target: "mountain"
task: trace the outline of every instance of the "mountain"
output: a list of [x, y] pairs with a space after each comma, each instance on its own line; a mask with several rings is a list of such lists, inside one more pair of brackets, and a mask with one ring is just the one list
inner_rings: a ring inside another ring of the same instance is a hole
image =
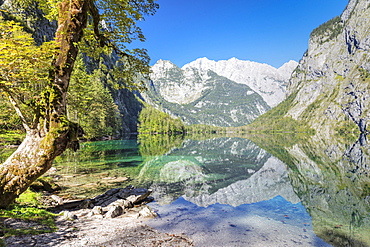
[[180, 68], [169, 61], [160, 60], [152, 67], [151, 82], [148, 86], [149, 90], [143, 94], [143, 98], [152, 105], [176, 117], [181, 117], [184, 122], [188, 124], [204, 124], [221, 126], [225, 127], [234, 126], [241, 126], [249, 123], [278, 103], [283, 100], [288, 79], [297, 64], [293, 61], [288, 62], [278, 69], [268, 65], [247, 61], [242, 61], [235, 58], [225, 61], [213, 61], [206, 58], [200, 58]]
[[288, 94], [287, 101], [283, 102], [269, 113], [257, 120], [258, 124], [265, 122], [273, 115], [280, 119], [289, 119], [305, 124], [310, 128], [315, 129], [320, 138], [330, 139], [337, 132], [348, 132], [356, 129], [362, 132], [368, 132], [367, 127], [370, 116], [370, 20], [370, 0], [350, 0], [344, 12], [340, 17], [336, 17], [318, 27], [311, 33], [308, 50], [293, 73], [287, 90]]
[[181, 69], [169, 61], [159, 60], [152, 68], [151, 82], [148, 86], [148, 90], [142, 94], [144, 99], [150, 104], [161, 110], [181, 119], [187, 124], [203, 124], [220, 126], [224, 127], [233, 126], [241, 126], [249, 123], [257, 117], [270, 109], [270, 108], [260, 95], [246, 85], [240, 84], [221, 76], [210, 70], [200, 70], [192, 67]]
[[183, 66], [182, 69], [196, 68], [201, 71], [211, 70], [218, 74], [238, 83], [248, 85], [253, 90], [263, 97], [263, 98], [270, 107], [274, 107], [285, 98], [286, 86], [289, 79], [294, 69], [297, 67], [298, 63], [292, 60], [286, 63], [277, 69], [269, 65], [255, 62], [239, 60], [235, 58], [232, 58], [228, 60], [213, 61], [206, 58], [200, 58], [192, 62]]

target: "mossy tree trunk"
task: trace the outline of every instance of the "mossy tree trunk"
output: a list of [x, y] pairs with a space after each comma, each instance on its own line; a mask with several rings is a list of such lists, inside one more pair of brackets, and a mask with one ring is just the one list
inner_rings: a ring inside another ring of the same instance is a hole
[[76, 141], [79, 130], [77, 125], [67, 120], [66, 113], [66, 99], [69, 82], [73, 67], [78, 51], [76, 44], [81, 40], [87, 21], [87, 16], [91, 0], [63, 0], [59, 7], [58, 28], [56, 35], [56, 40], [58, 43], [59, 51], [53, 65], [54, 70], [50, 72], [50, 86], [46, 88], [42, 94], [44, 108], [41, 116], [37, 116], [39, 119], [34, 126], [29, 126], [25, 123], [26, 137], [22, 143], [18, 148], [0, 167], [0, 208], [6, 208], [10, 204], [23, 192], [29, 187], [31, 183], [46, 172], [52, 165], [53, 160]]

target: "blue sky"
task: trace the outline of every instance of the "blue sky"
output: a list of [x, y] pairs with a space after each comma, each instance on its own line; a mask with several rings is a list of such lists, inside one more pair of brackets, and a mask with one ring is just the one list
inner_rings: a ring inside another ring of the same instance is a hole
[[242, 60], [247, 60], [270, 64], [275, 67], [279, 67], [284, 63], [292, 59], [298, 62], [308, 47], [309, 35], [314, 28], [334, 17], [341, 14], [348, 3], [348, 0], [158, 0], [160, 8], [154, 16], [146, 17], [145, 21], [139, 24], [148, 40], [138, 46], [148, 49], [152, 64], [161, 59], [170, 60], [180, 67], [200, 57], [206, 57], [213, 60], [223, 60], [235, 57]]

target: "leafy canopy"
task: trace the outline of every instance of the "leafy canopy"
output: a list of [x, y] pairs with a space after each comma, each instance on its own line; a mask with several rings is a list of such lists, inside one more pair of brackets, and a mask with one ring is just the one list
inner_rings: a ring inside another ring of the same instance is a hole
[[[37, 47], [31, 35], [23, 31], [23, 28], [17, 23], [13, 21], [5, 21], [0, 18], [0, 91], [5, 92], [7, 87], [8, 91], [13, 91], [16, 89], [24, 91], [30, 91], [30, 83], [41, 84], [45, 84], [48, 79], [48, 69], [51, 65], [51, 60], [53, 56], [54, 42], [46, 42]], [[37, 86], [33, 86], [33, 90], [37, 88]]]
[[[63, 24], [62, 15], [58, 11], [61, 5], [67, 3], [76, 6], [86, 3], [87, 8], [79, 9], [88, 15], [87, 22], [82, 40], [74, 45], [78, 46], [79, 51], [87, 55], [93, 60], [99, 61], [101, 57], [113, 58], [114, 64], [108, 62], [106, 72], [110, 74], [114, 82], [111, 86], [115, 88], [127, 88], [133, 90], [140, 90], [144, 88], [144, 81], [148, 79], [150, 70], [149, 57], [145, 49], [131, 49], [127, 46], [135, 40], [144, 41], [145, 39], [137, 23], [144, 20], [144, 16], [154, 14], [159, 5], [153, 0], [19, 0], [9, 0], [19, 8], [19, 13], [27, 13], [28, 6], [35, 6], [35, 1], [49, 20], [56, 20]], [[0, 19], [0, 94], [5, 95], [15, 108], [22, 121], [24, 127], [36, 127], [40, 122], [40, 117], [43, 117], [47, 103], [43, 101], [43, 94], [48, 93], [48, 88], [54, 79], [50, 77], [50, 70], [53, 70], [53, 56], [57, 54], [60, 45], [55, 42], [46, 42], [39, 46], [36, 45], [30, 34], [24, 31], [20, 24], [13, 21], [7, 21]], [[72, 19], [74, 14], [71, 11]]]
[[[55, 42], [44, 42], [41, 46], [37, 46], [29, 33], [24, 32], [22, 27], [17, 23], [13, 21], [6, 21], [0, 18], [0, 97], [6, 97], [13, 104], [25, 127], [35, 125], [39, 122], [35, 120], [34, 114], [40, 115], [40, 95], [42, 91], [49, 83], [49, 70], [51, 67], [51, 63], [55, 49]], [[31, 106], [31, 110], [26, 110], [30, 108]]]
[[[126, 88], [134, 90], [139, 90], [144, 88], [144, 80], [149, 78], [150, 67], [149, 64], [150, 59], [146, 49], [136, 48], [132, 49], [127, 46], [135, 40], [146, 41], [142, 31], [137, 25], [141, 21], [145, 20], [145, 16], [154, 14], [159, 6], [155, 0], [84, 0], [89, 2], [89, 13], [90, 17], [84, 32], [83, 40], [78, 44], [80, 51], [86, 54], [90, 57], [98, 59], [102, 54], [109, 55], [113, 53], [117, 55], [117, 61], [114, 68], [112, 67], [110, 72], [114, 75], [117, 82], [116, 88]], [[46, 15], [49, 20], [58, 20], [57, 6], [63, 2], [62, 0], [35, 0]], [[29, 4], [34, 0], [21, 0], [25, 5]]]

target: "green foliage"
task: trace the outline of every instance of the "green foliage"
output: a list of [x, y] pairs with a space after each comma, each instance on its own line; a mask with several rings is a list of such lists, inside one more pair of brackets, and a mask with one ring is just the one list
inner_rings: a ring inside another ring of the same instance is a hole
[[0, 150], [0, 163], [4, 162], [14, 151], [16, 149], [12, 148], [5, 148], [1, 147]]
[[343, 28], [343, 24], [340, 17], [338, 16], [337, 16], [332, 19], [321, 25], [317, 28], [313, 30], [311, 34], [311, 38], [320, 38], [320, 44], [321, 44], [334, 39], [336, 37], [342, 32]]
[[225, 131], [224, 127], [213, 126], [209, 125], [197, 124], [187, 126], [182, 122], [180, 118], [173, 118], [168, 114], [156, 109], [148, 104], [144, 104], [144, 107], [140, 113], [139, 117], [139, 121], [138, 132], [142, 134], [179, 134], [190, 133], [193, 135], [197, 133], [199, 134], [212, 133], [221, 133]]
[[359, 128], [356, 123], [351, 120], [347, 120], [342, 122], [335, 127], [336, 136], [338, 137], [340, 136], [346, 140], [349, 141], [354, 142], [357, 140], [360, 133]]
[[[12, 118], [4, 116], [1, 112], [2, 118], [9, 123], [8, 128], [14, 128], [20, 120], [25, 124], [29, 126], [36, 125], [37, 119], [42, 114], [40, 94], [49, 83], [48, 76], [55, 48], [54, 42], [46, 42], [38, 47], [29, 33], [24, 32], [20, 24], [13, 21], [5, 21], [0, 19], [0, 73], [0, 94], [8, 100], [17, 111], [19, 118]], [[7, 112], [11, 112], [9, 103], [3, 103], [2, 97], [0, 107]]]
[[40, 86], [47, 82], [50, 65], [54, 53], [55, 45], [53, 42], [46, 42], [40, 46], [36, 46], [31, 35], [23, 31], [23, 28], [20, 24], [13, 21], [5, 21], [0, 18], [0, 62], [2, 66], [0, 68], [0, 88], [3, 92], [6, 89], [11, 90], [11, 88], [16, 87], [23, 92], [35, 90], [38, 90]]
[[341, 81], [339, 82], [344, 81], [345, 78], [341, 75], [337, 75], [335, 78], [335, 80], [339, 81]]
[[289, 116], [286, 115], [288, 111], [294, 104], [294, 100], [296, 96], [296, 93], [292, 93], [287, 99], [282, 102], [277, 106], [259, 117], [255, 121], [248, 125], [243, 128], [244, 131], [253, 132], [269, 132], [273, 133], [282, 132], [314, 132], [314, 130], [310, 129], [307, 124], [301, 121], [298, 121]]
[[370, 72], [367, 70], [363, 68], [358, 68], [358, 69], [360, 73], [360, 77], [362, 78], [362, 82], [363, 80], [365, 83], [365, 81], [370, 79]]
[[[124, 1], [120, 0], [58, 0], [54, 1], [44, 0], [16, 0], [26, 6], [39, 4], [42, 8], [50, 6], [49, 17], [56, 15], [50, 11], [56, 6], [58, 27], [55, 36], [56, 42], [45, 42], [37, 47], [30, 35], [22, 31], [20, 25], [11, 21], [0, 22], [0, 93], [5, 95], [12, 104], [20, 118], [31, 140], [20, 146], [15, 155], [10, 157], [8, 166], [0, 166], [1, 170], [8, 175], [3, 177], [0, 188], [1, 208], [7, 207], [21, 193], [26, 190], [29, 185], [28, 180], [37, 178], [42, 175], [57, 156], [64, 152], [67, 147], [76, 148], [76, 142], [78, 134], [78, 125], [69, 121], [66, 115], [66, 99], [72, 71], [77, 54], [84, 48], [97, 56], [114, 54], [117, 58], [115, 67], [110, 69], [117, 84], [130, 88], [141, 88], [135, 82], [143, 78], [149, 78], [149, 58], [145, 49], [128, 49], [127, 44], [137, 39], [141, 41], [145, 40], [140, 29], [136, 27], [136, 22], [142, 20], [144, 15], [153, 14], [158, 7], [153, 0]], [[28, 163], [26, 168], [22, 163]], [[10, 0], [9, 5], [14, 1]]]
[[225, 127], [221, 127], [208, 125], [199, 124], [195, 124], [193, 125], [187, 126], [185, 127], [186, 131], [186, 133], [191, 133], [192, 137], [193, 136], [196, 134], [201, 134], [203, 135], [207, 133], [213, 134], [216, 133], [222, 133], [226, 131], [226, 129]]
[[[134, 40], [144, 41], [144, 36], [136, 23], [143, 20], [145, 15], [154, 14], [158, 6], [153, 0], [127, 1], [113, 0], [115, 1], [87, 1], [88, 11], [92, 18], [88, 18], [88, 24], [84, 32], [84, 39], [78, 45], [81, 51], [98, 61], [107, 56], [116, 63], [105, 67], [101, 65], [92, 75], [87, 75], [79, 61], [72, 76], [71, 87], [69, 91], [72, 95], [68, 97], [70, 118], [83, 126], [88, 138], [97, 138], [108, 135], [114, 135], [118, 132], [119, 122], [118, 111], [109, 92], [107, 83], [110, 83], [109, 88], [128, 88], [134, 90], [143, 88], [142, 81], [149, 76], [149, 59], [145, 49], [130, 49], [126, 46]], [[45, 42], [40, 46], [36, 46], [30, 34], [25, 32], [19, 23], [1, 20], [0, 30], [2, 34], [1, 38], [0, 71], [2, 75], [0, 79], [0, 92], [5, 98], [0, 97], [0, 126], [9, 129], [21, 129], [22, 121], [31, 127], [36, 126], [44, 114], [44, 107], [47, 103], [43, 98], [44, 93], [49, 94], [51, 90], [44, 90], [49, 84], [49, 70], [52, 65], [51, 61], [56, 45], [51, 42]], [[62, 0], [36, 0], [38, 6], [46, 15], [49, 20], [58, 20], [58, 11]], [[36, 2], [35, 1], [25, 0], [11, 2], [17, 12], [14, 16], [7, 13], [8, 17], [22, 21], [28, 16], [21, 14]], [[108, 72], [110, 77], [109, 81], [100, 82]], [[21, 117], [16, 116], [13, 106], [19, 108], [17, 112]], [[8, 103], [11, 96], [12, 104]], [[78, 82], [84, 85], [77, 86]], [[25, 26], [26, 21], [21, 25]]]
[[154, 0], [125, 1], [119, 0], [102, 0], [94, 1], [90, 0], [94, 6], [91, 9], [90, 13], [93, 18], [89, 19], [87, 27], [84, 31], [83, 41], [78, 44], [81, 51], [91, 57], [97, 58], [103, 54], [110, 56], [113, 52], [116, 56], [117, 61], [114, 67], [108, 69], [114, 78], [116, 88], [127, 88], [131, 90], [140, 90], [144, 89], [144, 82], [149, 79], [150, 68], [149, 63], [150, 59], [146, 49], [138, 48], [132, 48], [131, 43], [136, 40], [141, 41], [146, 41], [142, 31], [137, 25], [137, 23], [144, 20], [146, 15], [153, 15], [159, 6]]
[[20, 144], [23, 139], [24, 139], [25, 135], [22, 131], [16, 130], [9, 130], [3, 131], [5, 130], [0, 130], [0, 147], [3, 146], [12, 145], [16, 145]]
[[35, 206], [39, 206], [39, 201], [41, 197], [41, 194], [39, 193], [33, 192], [29, 190], [27, 190], [27, 191], [20, 195], [18, 199], [17, 198], [17, 202], [21, 205]]
[[22, 123], [19, 117], [16, 113], [13, 107], [9, 101], [5, 96], [6, 95], [0, 95], [0, 129], [3, 130], [19, 130], [23, 129]]
[[138, 132], [141, 133], [153, 134], [154, 133], [165, 133], [169, 134], [184, 133], [185, 127], [181, 119], [177, 119], [173, 118], [168, 114], [158, 110], [148, 104], [144, 104], [144, 107], [140, 113], [139, 117], [139, 121]]
[[301, 116], [302, 119], [309, 120], [314, 114], [315, 110], [319, 109], [323, 100], [323, 98], [316, 100], [306, 107]]
[[11, 205], [9, 209], [0, 209], [0, 217], [7, 218], [11, 218], [38, 223], [38, 225], [31, 228], [17, 228], [19, 229], [6, 228], [2, 225], [0, 225], [0, 230], [4, 233], [4, 237], [16, 235], [37, 234], [53, 232], [56, 230], [55, 221], [54, 219], [56, 215], [40, 207], [39, 202], [40, 194], [28, 190], [20, 196], [15, 204]]
[[98, 138], [105, 136], [115, 136], [119, 132], [120, 122], [120, 116], [117, 105], [114, 102], [111, 94], [104, 82], [105, 76], [101, 68], [94, 70], [92, 74], [88, 74], [82, 58], [82, 56], [80, 56], [75, 64], [74, 70], [71, 77], [70, 86], [67, 102], [68, 116], [70, 120], [78, 123], [83, 129], [85, 134], [84, 137], [89, 139]]

